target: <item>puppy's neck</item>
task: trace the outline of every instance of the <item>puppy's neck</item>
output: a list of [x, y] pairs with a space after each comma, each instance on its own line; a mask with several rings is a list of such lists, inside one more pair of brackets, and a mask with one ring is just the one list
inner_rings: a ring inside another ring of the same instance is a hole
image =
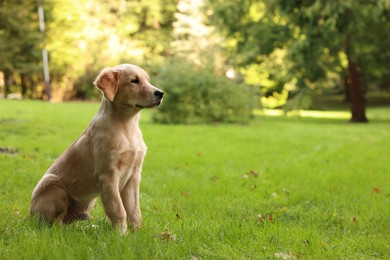
[[99, 116], [107, 118], [107, 117], [111, 120], [113, 120], [122, 123], [131, 123], [138, 124], [140, 116], [140, 110], [134, 108], [129, 106], [125, 105], [116, 104], [115, 102], [110, 102], [107, 98], [103, 97], [100, 108], [98, 112]]

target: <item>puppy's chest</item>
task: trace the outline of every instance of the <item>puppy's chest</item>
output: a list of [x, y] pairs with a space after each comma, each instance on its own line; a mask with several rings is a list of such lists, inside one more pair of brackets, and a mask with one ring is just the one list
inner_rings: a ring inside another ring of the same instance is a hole
[[147, 150], [146, 146], [143, 142], [136, 145], [127, 145], [123, 152], [120, 153], [120, 158], [118, 162], [117, 168], [119, 173], [119, 183], [121, 190], [134, 174], [140, 174], [142, 167], [143, 161]]

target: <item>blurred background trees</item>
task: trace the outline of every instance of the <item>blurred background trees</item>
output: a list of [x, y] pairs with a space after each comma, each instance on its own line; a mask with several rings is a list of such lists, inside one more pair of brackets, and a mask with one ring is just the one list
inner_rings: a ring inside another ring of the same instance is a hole
[[[351, 121], [358, 122], [368, 121], [365, 114], [365, 93], [376, 90], [389, 90], [390, 86], [390, 0], [363, 1], [357, 0], [334, 1], [316, 0], [283, 1], [279, 0], [141, 0], [137, 1], [115, 0], [109, 1], [87, 0], [72, 1], [66, 0], [44, 0], [46, 26], [46, 47], [49, 53], [50, 69], [54, 100], [85, 99], [97, 98], [100, 94], [93, 87], [92, 83], [98, 72], [104, 67], [126, 62], [143, 66], [152, 74], [152, 78], [168, 92], [167, 99], [172, 97], [172, 103], [185, 102], [189, 114], [182, 114], [180, 118], [198, 115], [192, 122], [235, 121], [239, 118], [249, 118], [256, 103], [268, 107], [282, 107], [286, 109], [311, 108], [313, 96], [343, 92], [351, 107]], [[39, 30], [37, 0], [0, 0], [0, 93], [6, 96], [11, 93], [17, 93], [26, 98], [45, 98], [41, 56], [43, 37]], [[156, 119], [166, 123], [179, 121], [166, 113], [173, 110], [178, 115], [179, 108], [167, 107]], [[206, 116], [200, 112], [212, 109]], [[254, 95], [257, 100], [252, 103]]]
[[389, 81], [390, 71], [386, 68], [390, 63], [390, 38], [388, 32], [390, 28], [390, 1], [386, 0], [370, 1], [361, 1], [349, 0], [341, 1], [309, 0], [303, 1], [261, 0], [248, 1], [232, 0], [228, 1], [218, 0], [209, 0], [214, 14], [210, 17], [213, 22], [219, 26], [230, 43], [228, 47], [234, 52], [238, 54], [232, 62], [242, 73], [247, 83], [259, 86], [265, 98], [276, 99], [284, 99], [286, 91], [292, 98], [290, 104], [295, 107], [310, 107], [310, 92], [344, 85], [345, 93], [351, 105], [352, 121], [361, 122], [367, 121], [365, 114], [365, 100], [363, 92], [373, 88], [389, 88]]
[[0, 70], [3, 74], [2, 90], [5, 95], [10, 94], [12, 85], [17, 81], [22, 95], [32, 97], [33, 95], [35, 83], [38, 79], [37, 77], [41, 72], [38, 65], [41, 59], [41, 37], [39, 29], [37, 6], [34, 0], [28, 0], [24, 1], [20, 0], [18, 1], [1, 1], [0, 16]]

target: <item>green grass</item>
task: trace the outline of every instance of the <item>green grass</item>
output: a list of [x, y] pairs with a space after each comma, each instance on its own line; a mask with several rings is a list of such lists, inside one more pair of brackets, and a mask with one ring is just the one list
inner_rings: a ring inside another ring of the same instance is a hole
[[329, 118], [275, 117], [259, 116], [249, 125], [209, 125], [187, 126], [158, 125], [150, 123], [150, 112], [145, 111], [141, 126], [149, 149], [144, 166], [141, 188], [141, 205], [143, 216], [143, 227], [138, 233], [121, 236], [113, 230], [106, 220], [100, 202], [92, 212], [93, 219], [63, 227], [56, 224], [50, 227], [38, 223], [27, 216], [31, 192], [40, 178], [56, 157], [79, 136], [95, 113], [99, 104], [83, 103], [49, 104], [41, 102], [0, 100], [0, 147], [5, 148], [0, 156], [0, 259], [248, 259], [278, 258], [291, 259], [390, 259], [390, 108], [368, 109], [369, 124], [349, 124], [346, 119]]

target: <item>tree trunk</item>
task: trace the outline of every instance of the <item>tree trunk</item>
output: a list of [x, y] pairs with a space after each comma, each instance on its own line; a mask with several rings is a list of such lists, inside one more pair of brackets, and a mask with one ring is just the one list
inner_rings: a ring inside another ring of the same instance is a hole
[[21, 76], [21, 93], [23, 98], [25, 98], [26, 97], [27, 89], [26, 75], [22, 73]]
[[345, 94], [344, 96], [344, 100], [346, 103], [350, 103], [351, 99], [350, 96], [349, 87], [351, 83], [351, 78], [348, 76], [344, 76], [344, 90]]
[[361, 84], [356, 62], [353, 61], [349, 59], [348, 64], [349, 73], [350, 73], [351, 84], [348, 84], [348, 89], [350, 100], [350, 106], [352, 115], [351, 120], [351, 122], [368, 122], [365, 112], [366, 102], [361, 86]]
[[29, 86], [28, 97], [29, 99], [33, 99], [34, 95], [34, 89], [35, 83], [32, 75], [30, 78], [29, 76]]
[[6, 69], [4, 71], [4, 96], [5, 98], [10, 94], [10, 90], [12, 82], [12, 74], [10, 70]]
[[351, 38], [349, 34], [346, 39], [346, 53], [348, 61], [348, 68], [350, 81], [347, 85], [347, 89], [350, 100], [350, 105], [352, 116], [350, 122], [368, 122], [365, 112], [366, 102], [362, 89], [361, 81], [358, 69], [358, 65], [356, 59], [352, 53], [351, 42]]

